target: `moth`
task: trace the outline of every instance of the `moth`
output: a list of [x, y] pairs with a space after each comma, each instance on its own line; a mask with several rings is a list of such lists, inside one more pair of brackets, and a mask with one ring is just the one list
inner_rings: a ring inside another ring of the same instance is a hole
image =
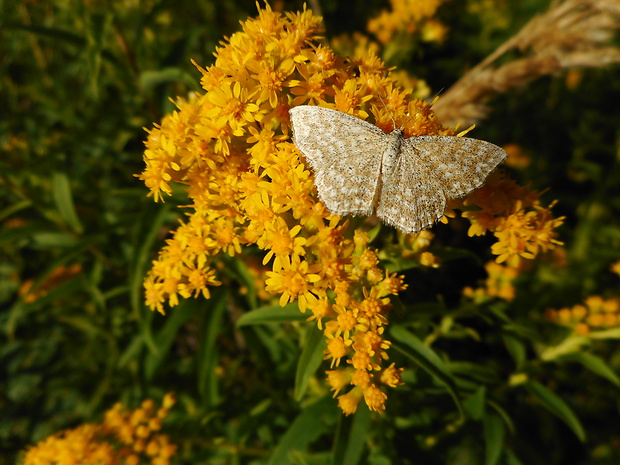
[[431, 226], [444, 215], [447, 199], [462, 197], [483, 184], [486, 178], [507, 156], [504, 150], [491, 143], [471, 138], [448, 136], [423, 136], [404, 138], [402, 129], [395, 129], [389, 134], [372, 124], [346, 113], [322, 107], [303, 105], [290, 109], [294, 144], [305, 157], [315, 173], [315, 183], [319, 198], [330, 212], [340, 215], [375, 215], [382, 221], [408, 234], [418, 232]]

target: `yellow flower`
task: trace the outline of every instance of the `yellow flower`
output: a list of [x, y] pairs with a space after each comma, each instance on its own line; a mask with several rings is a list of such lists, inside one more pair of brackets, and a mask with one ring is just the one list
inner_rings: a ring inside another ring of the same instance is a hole
[[127, 411], [121, 404], [117, 404], [105, 413], [104, 421], [100, 424], [87, 424], [52, 435], [26, 451], [23, 465], [73, 465], [78, 464], [107, 465], [148, 463], [152, 465], [168, 465], [176, 452], [176, 446], [170, 443], [166, 435], [153, 433], [161, 428], [161, 422], [168, 415], [168, 410], [174, 403], [173, 395], [167, 394], [164, 399], [162, 408], [156, 411], [151, 400], [145, 401], [142, 406], [134, 411]]
[[355, 387], [347, 393], [339, 396], [338, 399], [338, 405], [345, 415], [349, 415], [355, 413], [359, 404], [364, 396], [360, 387]]
[[267, 272], [266, 289], [269, 292], [281, 294], [279, 302], [282, 307], [290, 301], [298, 300], [300, 309], [303, 313], [307, 307], [309, 302], [314, 302], [317, 298], [311, 291], [311, 284], [320, 280], [320, 276], [313, 271], [317, 271], [317, 266], [310, 267], [307, 261], [302, 261], [298, 255], [294, 255], [290, 257], [282, 257], [278, 262], [278, 269], [271, 272]]
[[404, 368], [396, 368], [394, 364], [392, 364], [382, 372], [381, 377], [381, 382], [386, 385], [392, 387], [396, 387], [399, 385], [404, 384], [402, 381], [401, 374]]
[[516, 290], [514, 282], [523, 270], [523, 266], [514, 267], [500, 264], [495, 261], [490, 261], [485, 266], [487, 273], [487, 277], [483, 286], [474, 290], [469, 287], [464, 289], [464, 294], [468, 297], [474, 299], [477, 303], [481, 303], [493, 298], [499, 298], [508, 301], [512, 301], [516, 296]]
[[554, 202], [548, 207], [542, 207], [538, 198], [539, 194], [526, 188], [518, 186], [515, 182], [507, 179], [499, 172], [494, 172], [489, 177], [484, 186], [472, 192], [463, 202], [464, 206], [474, 205], [480, 209], [464, 211], [463, 216], [469, 219], [472, 224], [468, 232], [470, 236], [481, 235], [491, 230], [498, 240], [492, 247], [492, 252], [498, 256], [497, 263], [508, 261], [510, 266], [517, 267], [522, 258], [529, 259], [535, 258], [539, 253], [551, 250], [563, 243], [556, 239], [557, 235], [556, 229], [563, 223], [564, 217], [553, 218], [551, 212]]
[[334, 392], [333, 396], [335, 397], [342, 389], [351, 384], [352, 379], [352, 375], [354, 371], [348, 368], [344, 368], [346, 369], [330, 370], [326, 371], [327, 381], [331, 388]]
[[50, 436], [33, 447], [29, 448], [25, 456], [23, 465], [72, 465], [78, 463], [87, 463], [95, 465], [114, 465], [118, 462], [112, 444], [98, 440], [97, 435], [99, 431], [97, 426], [86, 424], [74, 429], [63, 432]]
[[570, 308], [563, 308], [558, 310], [550, 309], [547, 312], [547, 318], [555, 323], [571, 327], [578, 334], [585, 335], [595, 330], [609, 328], [614, 328], [620, 326], [620, 297], [605, 299], [601, 296], [595, 295], [586, 298], [584, 304], [578, 304]]
[[445, 35], [445, 28], [440, 24], [436, 20], [432, 19], [441, 3], [443, 3], [439, 0], [390, 0], [392, 11], [383, 10], [379, 16], [370, 20], [367, 27], [369, 32], [374, 34], [381, 43], [387, 44], [395, 34], [400, 33], [411, 35], [421, 30], [423, 39], [429, 41], [442, 41]]
[[370, 384], [370, 385], [362, 389], [363, 393], [364, 399], [370, 410], [376, 411], [382, 414], [385, 409], [385, 400], [387, 399], [387, 395], [375, 384]]
[[[177, 110], [149, 132], [144, 156], [145, 170], [140, 176], [156, 201], [171, 192], [172, 183], [183, 185], [187, 193], [186, 216], [164, 245], [145, 280], [146, 305], [158, 312], [178, 304], [180, 297], [210, 296], [209, 287], [222, 284], [217, 273], [229, 263], [227, 256], [246, 261], [261, 300], [276, 299], [282, 305], [295, 302], [324, 333], [327, 343], [325, 358], [334, 367], [344, 360], [351, 371], [347, 382], [351, 390], [338, 398], [344, 413], [353, 413], [362, 398], [374, 411], [384, 411], [386, 395], [381, 389], [399, 385], [399, 369], [391, 365], [386, 369], [390, 344], [383, 336], [393, 297], [407, 287], [400, 275], [388, 272], [389, 252], [372, 248], [369, 234], [353, 230], [350, 220], [331, 214], [316, 197], [313, 174], [291, 140], [289, 109], [298, 104], [318, 104], [370, 120], [388, 132], [403, 123], [405, 135], [455, 135], [454, 129], [441, 126], [428, 103], [419, 99], [421, 86], [408, 90], [399, 86], [399, 82], [415, 82], [391, 71], [376, 54], [358, 47], [356, 56], [346, 60], [321, 42], [320, 19], [304, 9], [301, 13], [281, 15], [267, 6], [216, 49], [216, 62], [206, 69], [200, 68], [202, 92], [185, 101], [179, 100]], [[552, 219], [534, 208], [526, 192], [500, 177], [504, 190], [497, 188], [478, 195], [466, 208], [486, 211], [500, 240], [500, 256], [512, 256], [514, 251], [504, 246], [513, 243], [516, 231], [506, 219], [511, 214], [522, 214], [513, 208], [517, 199], [527, 198], [521, 230], [528, 231], [524, 250], [533, 253], [555, 245]], [[440, 1], [394, 0], [392, 21], [404, 28], [403, 18], [415, 18], [415, 29], [427, 24], [430, 32], [436, 24], [429, 22]], [[440, 261], [427, 250], [433, 235], [427, 232], [407, 238], [398, 235], [402, 258], [437, 267]], [[397, 18], [398, 12], [406, 10], [406, 16]], [[482, 218], [471, 216], [472, 224]]]
[[349, 345], [351, 344], [351, 340], [345, 341], [344, 337], [338, 336], [327, 340], [327, 347], [326, 354], [324, 357], [325, 360], [332, 359], [330, 367], [337, 366], [339, 365], [341, 359], [345, 357], [349, 352]]

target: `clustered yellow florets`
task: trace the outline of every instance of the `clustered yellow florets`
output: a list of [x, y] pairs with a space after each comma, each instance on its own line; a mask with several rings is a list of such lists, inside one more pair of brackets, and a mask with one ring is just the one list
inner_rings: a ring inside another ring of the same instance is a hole
[[368, 31], [374, 34], [381, 43], [386, 44], [392, 39], [394, 35], [401, 33], [410, 36], [416, 33], [420, 35], [421, 39], [427, 42], [435, 41], [440, 42], [444, 39], [446, 32], [446, 28], [440, 22], [435, 19], [436, 10], [443, 3], [442, 0], [390, 0], [391, 7], [391, 11], [383, 10], [377, 17], [370, 20], [367, 27]]
[[[483, 235], [490, 230], [498, 240], [492, 247], [491, 251], [497, 256], [497, 263], [507, 262], [509, 266], [514, 268], [519, 266], [521, 259], [534, 259], [539, 253], [554, 249], [556, 245], [563, 245], [556, 239], [557, 235], [555, 229], [563, 223], [564, 217], [554, 218], [551, 212], [552, 204], [548, 207], [543, 207], [539, 200], [539, 194], [525, 187], [518, 186], [515, 182], [504, 177], [501, 172], [497, 171], [489, 176], [484, 186], [471, 193], [462, 203], [466, 206], [475, 205], [477, 209], [463, 212], [463, 216], [469, 219], [472, 223], [467, 234], [471, 236]], [[456, 200], [454, 206], [462, 201]]]
[[[258, 285], [258, 296], [278, 296], [281, 305], [296, 301], [302, 313], [308, 311], [327, 337], [325, 357], [335, 369], [345, 359], [347, 366], [329, 372], [328, 381], [336, 394], [348, 385], [352, 390], [339, 396], [339, 405], [346, 414], [354, 413], [362, 398], [372, 410], [383, 412], [386, 396], [381, 387], [399, 385], [401, 369], [385, 365], [390, 342], [383, 338], [391, 297], [406, 288], [402, 277], [385, 271], [366, 233], [351, 230], [349, 221], [329, 213], [316, 198], [313, 175], [290, 140], [289, 108], [302, 104], [319, 104], [366, 119], [372, 112], [376, 124], [388, 132], [403, 122], [406, 135], [454, 135], [454, 130], [440, 126], [429, 105], [400, 88], [384, 63], [373, 54], [346, 60], [318, 42], [319, 19], [308, 11], [284, 16], [265, 7], [257, 18], [242, 23], [242, 30], [217, 49], [215, 65], [201, 70], [204, 93], [178, 103], [179, 110], [167, 117], [149, 133], [145, 155], [146, 169], [141, 176], [157, 201], [171, 192], [171, 183], [185, 183], [191, 203], [188, 217], [174, 233], [153, 265], [145, 284], [147, 305], [162, 312], [165, 305], [177, 306], [179, 296], [209, 296], [208, 287], [220, 284], [216, 276], [222, 253], [232, 256], [243, 254], [256, 281], [264, 280], [264, 287]], [[433, 235], [420, 234], [420, 241], [405, 245], [407, 257], [429, 266], [439, 266], [434, 256], [424, 250]], [[243, 253], [249, 246], [264, 251], [262, 269], [254, 254]]]
[[583, 304], [579, 304], [569, 308], [562, 308], [558, 310], [550, 309], [546, 312], [549, 320], [562, 325], [573, 327], [576, 334], [583, 335], [589, 334], [592, 331], [612, 328], [620, 326], [620, 298], [603, 299], [601, 296], [592, 296], [587, 298]]
[[167, 394], [164, 398], [162, 407], [156, 409], [152, 400], [145, 400], [141, 407], [133, 411], [127, 411], [120, 403], [106, 412], [104, 420], [101, 424], [85, 424], [71, 430], [67, 430], [50, 436], [36, 445], [28, 449], [24, 458], [23, 465], [70, 465], [81, 464], [104, 465], [137, 465], [141, 463], [148, 463], [152, 465], [168, 465], [172, 456], [176, 453], [176, 446], [170, 443], [167, 435], [158, 433], [162, 427], [162, 423], [175, 401], [171, 394]]
[[490, 261], [484, 266], [487, 273], [487, 277], [483, 286], [475, 289], [469, 287], [463, 288], [463, 294], [478, 303], [481, 303], [493, 298], [497, 298], [509, 301], [515, 300], [516, 292], [516, 288], [514, 282], [521, 272], [521, 267], [515, 267], [500, 264], [495, 261]]

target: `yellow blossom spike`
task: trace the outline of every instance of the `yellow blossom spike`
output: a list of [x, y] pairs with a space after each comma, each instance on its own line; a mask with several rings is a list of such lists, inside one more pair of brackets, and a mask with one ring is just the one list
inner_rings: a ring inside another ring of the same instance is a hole
[[[284, 16], [267, 5], [216, 48], [214, 65], [204, 68], [197, 64], [202, 92], [176, 102], [177, 110], [147, 131], [144, 172], [140, 176], [156, 202], [172, 194], [174, 184], [184, 188], [188, 198], [183, 207], [186, 214], [160, 252], [144, 282], [146, 305], [159, 312], [179, 304], [180, 298], [210, 297], [210, 288], [230, 279], [230, 260], [242, 260], [253, 285], [256, 299], [262, 304], [297, 304], [323, 332], [328, 345], [323, 357], [343, 376], [330, 375], [330, 383], [339, 396], [339, 405], [345, 414], [353, 414], [362, 400], [375, 412], [385, 411], [387, 390], [400, 384], [399, 369], [388, 363], [390, 342], [384, 338], [392, 298], [407, 287], [402, 276], [387, 271], [385, 251], [372, 248], [378, 227], [369, 235], [353, 228], [353, 222], [331, 213], [317, 197], [314, 173], [292, 142], [290, 108], [302, 104], [326, 107], [373, 121], [391, 131], [395, 123], [407, 123], [403, 129], [407, 136], [455, 136], [455, 130], [441, 125], [428, 103], [421, 99], [428, 94], [423, 84], [385, 65], [369, 42], [361, 40], [352, 57], [345, 58], [324, 44], [321, 34], [321, 19], [308, 10]], [[450, 204], [445, 217], [455, 217], [453, 209], [473, 204], [464, 215], [472, 224], [469, 234], [483, 234], [490, 229], [499, 239], [493, 250], [503, 262], [530, 257], [558, 245], [554, 230], [562, 222], [537, 203], [538, 194], [518, 187], [497, 173], [489, 184], [459, 203]], [[400, 9], [405, 3], [394, 2], [390, 15], [374, 22], [379, 40], [392, 36], [406, 17], [427, 37], [439, 37], [440, 28], [429, 20], [440, 1], [432, 1], [420, 16]], [[426, 250], [433, 236], [422, 232], [416, 237], [397, 240], [404, 259], [429, 266], [439, 266], [439, 259]], [[162, 443], [139, 443], [146, 450], [166, 450]], [[251, 287], [244, 281], [243, 292]], [[406, 91], [402, 82], [412, 84]]]

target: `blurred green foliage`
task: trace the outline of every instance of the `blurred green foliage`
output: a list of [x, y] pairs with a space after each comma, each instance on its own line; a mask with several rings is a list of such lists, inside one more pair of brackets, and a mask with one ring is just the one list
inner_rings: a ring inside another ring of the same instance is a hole
[[[567, 265], [561, 269], [545, 263], [520, 277], [518, 299], [481, 308], [459, 302], [459, 291], [483, 275], [480, 265], [469, 259], [450, 260], [439, 270], [409, 272], [410, 289], [403, 297], [407, 310], [395, 311], [392, 358], [399, 364], [426, 369], [405, 371], [407, 385], [391, 392], [386, 415], [375, 416], [362, 409], [350, 419], [342, 417], [324, 386], [313, 377], [304, 377], [297, 361], [311, 366], [314, 328], [283, 310], [281, 321], [273, 314], [234, 326], [244, 311], [234, 306], [235, 284], [214, 290], [212, 300], [186, 300], [164, 317], [144, 309], [141, 283], [152, 258], [181, 214], [182, 195], [173, 196], [165, 205], [153, 203], [133, 174], [141, 171], [144, 130], [174, 108], [169, 99], [199, 90], [199, 73], [189, 61], [209, 66], [218, 42], [238, 29], [238, 21], [256, 14], [254, 1], [44, 2], [0, 2], [0, 235], [0, 463], [10, 463], [20, 450], [54, 432], [92, 420], [118, 400], [130, 405], [175, 390], [180, 401], [171, 419], [171, 437], [180, 444], [179, 463], [331, 463], [408, 464], [620, 464], [620, 434], [617, 427], [620, 353], [613, 341], [593, 342], [595, 353], [545, 363], [536, 354], [566, 337], [566, 330], [544, 323], [545, 308], [573, 305], [594, 294], [618, 296], [618, 278], [608, 267], [620, 258], [619, 74], [618, 69], [583, 71], [578, 85], [569, 89], [563, 76], [541, 80], [495, 100], [491, 115], [474, 135], [498, 143], [516, 143], [533, 158], [530, 166], [513, 174], [521, 183], [547, 190], [546, 199], [558, 199], [556, 214], [568, 217], [561, 238], [566, 243]], [[463, 1], [443, 6], [439, 18], [450, 30], [445, 44], [408, 44], [407, 53], [397, 54], [393, 62], [427, 81], [435, 93], [449, 86], [546, 5], [515, 1], [497, 2], [496, 12], [506, 23], [469, 13]], [[364, 9], [333, 0], [322, 3], [328, 37], [365, 28], [366, 21], [385, 4], [376, 1]], [[34, 299], [18, 291], [30, 282], [32, 294], [63, 266], [77, 271]], [[403, 327], [442, 336], [433, 349], [459, 355], [451, 359], [426, 353], [419, 339]], [[241, 264], [231, 262], [240, 283], [251, 285]], [[514, 389], [515, 374], [525, 374], [529, 381]], [[295, 391], [296, 375], [308, 392]], [[301, 3], [284, 3], [283, 9], [300, 9]]]

